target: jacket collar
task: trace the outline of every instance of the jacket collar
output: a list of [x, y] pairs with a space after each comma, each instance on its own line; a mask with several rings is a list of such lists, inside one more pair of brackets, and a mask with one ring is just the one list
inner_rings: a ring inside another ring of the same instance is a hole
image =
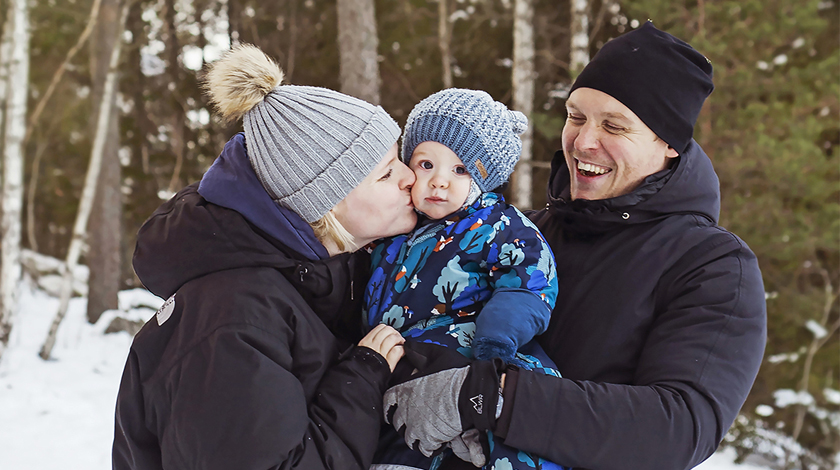
[[234, 210], [242, 215], [249, 222], [262, 230], [271, 237], [282, 241], [285, 246], [309, 260], [324, 259], [329, 257], [326, 249], [315, 236], [313, 230], [297, 213], [274, 202], [265, 190], [254, 172], [247, 155], [244, 134], [239, 133], [229, 140], [222, 152], [203, 177], [198, 188], [198, 193], [208, 201], [220, 206]]
[[588, 233], [600, 233], [634, 224], [645, 223], [677, 214], [695, 214], [717, 224], [720, 208], [719, 182], [709, 159], [698, 144], [692, 140], [687, 149], [677, 160], [672, 167], [647, 177], [640, 186], [630, 193], [614, 198], [599, 200], [571, 200], [569, 171], [562, 151], [558, 151], [553, 158], [548, 195], [548, 209], [559, 216], [560, 224], [567, 230]]

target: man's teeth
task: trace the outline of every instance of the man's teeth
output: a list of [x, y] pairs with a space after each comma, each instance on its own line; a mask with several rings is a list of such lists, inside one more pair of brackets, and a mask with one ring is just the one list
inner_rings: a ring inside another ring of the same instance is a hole
[[578, 161], [577, 169], [596, 174], [605, 174], [609, 169], [597, 166], [591, 164]]

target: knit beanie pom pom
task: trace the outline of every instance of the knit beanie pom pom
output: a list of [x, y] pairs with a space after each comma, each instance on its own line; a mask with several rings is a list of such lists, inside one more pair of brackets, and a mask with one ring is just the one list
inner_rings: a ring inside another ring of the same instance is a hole
[[257, 47], [249, 44], [241, 44], [228, 51], [219, 59], [209, 65], [203, 85], [206, 92], [211, 102], [226, 121], [233, 121], [237, 120], [259, 103], [274, 89], [279, 86], [284, 77], [284, 73], [276, 63]]
[[515, 134], [520, 135], [526, 131], [528, 127], [528, 120], [526, 116], [522, 113], [518, 111], [510, 111], [510, 115], [512, 123], [512, 129]]

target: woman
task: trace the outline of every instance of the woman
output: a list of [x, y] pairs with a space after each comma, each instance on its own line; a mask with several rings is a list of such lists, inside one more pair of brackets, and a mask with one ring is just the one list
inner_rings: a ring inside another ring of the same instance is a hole
[[397, 158], [398, 126], [383, 109], [328, 89], [282, 85], [282, 71], [255, 46], [239, 46], [209, 67], [205, 89], [224, 118], [244, 120], [244, 133], [233, 138], [199, 183], [187, 187], [158, 209], [139, 231], [134, 260], [136, 273], [147, 288], [168, 301], [134, 338], [117, 398], [113, 469], [218, 469], [329, 468], [366, 469], [370, 464], [380, 429], [382, 395], [395, 364], [403, 354], [401, 336], [389, 327], [378, 327], [352, 347], [349, 342], [361, 338], [359, 307], [365, 282], [368, 260], [351, 252], [375, 239], [409, 231], [416, 222], [409, 191], [415, 175]]

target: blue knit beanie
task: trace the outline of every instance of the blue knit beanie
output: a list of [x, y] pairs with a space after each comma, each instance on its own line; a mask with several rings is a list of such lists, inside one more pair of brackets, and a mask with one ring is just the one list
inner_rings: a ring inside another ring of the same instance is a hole
[[429, 141], [437, 142], [448, 147], [461, 159], [474, 181], [483, 192], [492, 191], [507, 181], [520, 157], [522, 145], [519, 135], [527, 129], [528, 121], [524, 114], [510, 110], [502, 103], [496, 101], [485, 91], [449, 88], [430, 95], [415, 106], [408, 117], [403, 138], [403, 160], [408, 163], [416, 147], [421, 143]]

